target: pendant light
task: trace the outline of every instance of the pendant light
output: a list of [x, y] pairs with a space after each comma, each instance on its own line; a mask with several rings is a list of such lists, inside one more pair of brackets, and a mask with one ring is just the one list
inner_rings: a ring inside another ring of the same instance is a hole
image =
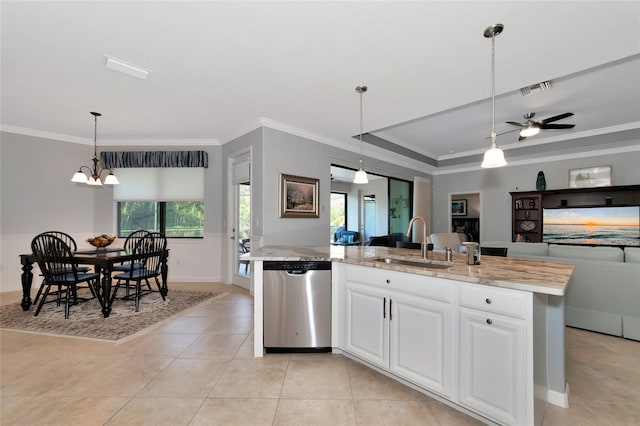
[[356, 173], [353, 182], [355, 184], [368, 184], [368, 179], [367, 174], [363, 168], [363, 138], [362, 99], [362, 94], [367, 91], [367, 85], [362, 85], [356, 87], [355, 91], [360, 94], [360, 152], [359, 169]]
[[[99, 168], [99, 160], [97, 156], [97, 117], [101, 116], [101, 113], [95, 112], [90, 112], [90, 114], [94, 116], [94, 155], [92, 159], [93, 164], [92, 168], [88, 166], [81, 166], [79, 170], [73, 176], [71, 180], [73, 182], [80, 183], [84, 183], [95, 186], [102, 186], [103, 182], [105, 185], [115, 185], [119, 184], [119, 181], [109, 168]], [[104, 171], [108, 171], [109, 173], [102, 182], [101, 175]], [[88, 170], [88, 174], [84, 174], [83, 169]]]
[[486, 28], [484, 32], [484, 37], [492, 39], [492, 113], [491, 148], [485, 152], [483, 161], [481, 165], [482, 168], [493, 168], [505, 166], [507, 163], [504, 158], [504, 153], [496, 144], [495, 117], [495, 37], [503, 31], [504, 27], [502, 24], [495, 24]]

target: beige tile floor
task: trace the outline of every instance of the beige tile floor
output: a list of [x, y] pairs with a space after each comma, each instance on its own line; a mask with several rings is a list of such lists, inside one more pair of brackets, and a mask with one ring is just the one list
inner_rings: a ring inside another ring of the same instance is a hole
[[[245, 290], [220, 284], [173, 284], [177, 287], [202, 290], [225, 290], [229, 295], [164, 323], [150, 332], [120, 344], [31, 334], [4, 330], [0, 332], [0, 371], [1, 425], [399, 425], [456, 425], [479, 424], [475, 420], [340, 355], [322, 354], [271, 354], [262, 359], [253, 359], [252, 330], [252, 298]], [[543, 425], [640, 425], [640, 343], [581, 330], [567, 328], [567, 377], [571, 388], [570, 409], [548, 406]], [[20, 294], [3, 293], [1, 303], [13, 302]]]

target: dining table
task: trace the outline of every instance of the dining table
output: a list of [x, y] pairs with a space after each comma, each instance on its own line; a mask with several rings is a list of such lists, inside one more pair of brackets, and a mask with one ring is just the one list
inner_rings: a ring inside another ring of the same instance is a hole
[[[151, 255], [157, 255], [157, 253], [138, 253], [120, 248], [108, 248], [80, 250], [73, 253], [73, 263], [81, 265], [90, 265], [94, 267], [96, 272], [100, 274], [101, 285], [98, 294], [99, 301], [102, 308], [102, 313], [104, 318], [108, 318], [111, 311], [111, 306], [112, 274], [114, 265], [133, 261], [144, 258]], [[32, 305], [31, 294], [31, 290], [33, 278], [33, 264], [37, 262], [37, 258], [34, 253], [20, 254], [20, 259], [22, 267], [21, 281], [23, 293], [22, 301], [20, 305], [24, 311], [28, 311]], [[161, 282], [160, 291], [164, 297], [168, 292], [167, 282], [168, 268], [168, 254], [169, 250], [165, 249], [162, 254], [160, 271], [161, 273]]]

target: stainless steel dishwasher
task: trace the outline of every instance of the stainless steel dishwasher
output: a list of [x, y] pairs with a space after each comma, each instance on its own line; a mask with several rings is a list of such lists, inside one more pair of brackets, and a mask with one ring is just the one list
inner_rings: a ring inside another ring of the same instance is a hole
[[264, 277], [264, 347], [267, 352], [310, 352], [331, 350], [331, 262], [325, 261], [263, 261]]

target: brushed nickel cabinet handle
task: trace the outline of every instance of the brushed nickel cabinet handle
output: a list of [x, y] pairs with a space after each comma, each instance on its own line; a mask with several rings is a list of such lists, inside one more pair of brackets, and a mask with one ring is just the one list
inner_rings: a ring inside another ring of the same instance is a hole
[[386, 298], [387, 297], [383, 298], [383, 318], [386, 318]]
[[392, 319], [392, 300], [391, 298], [389, 304], [390, 302], [389, 316], [391, 322]]

